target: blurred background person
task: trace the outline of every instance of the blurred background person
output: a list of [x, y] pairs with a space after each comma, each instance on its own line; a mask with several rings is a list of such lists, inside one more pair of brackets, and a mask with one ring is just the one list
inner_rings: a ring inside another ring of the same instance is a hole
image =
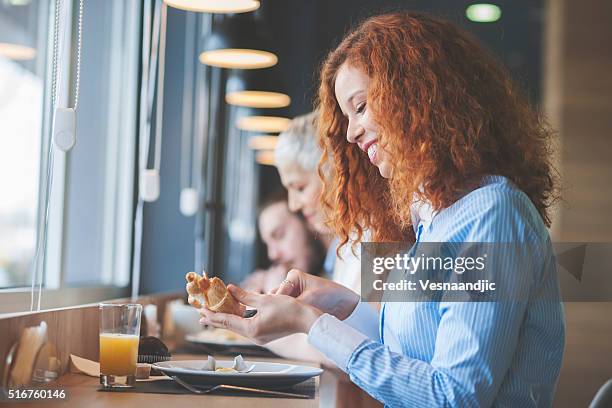
[[289, 210], [286, 191], [280, 190], [270, 195], [260, 206], [258, 214], [258, 224], [260, 236], [267, 249], [267, 256], [271, 263], [270, 267], [266, 269], [258, 269], [248, 276], [241, 284], [244, 289], [259, 293], [266, 293], [279, 286], [290, 268], [296, 268], [317, 276], [325, 276], [327, 271], [323, 270], [326, 248], [321, 240], [316, 238], [306, 222], [299, 214], [293, 213]]
[[[332, 235], [326, 225], [326, 217], [320, 201], [323, 184], [317, 169], [322, 154], [318, 145], [316, 130], [317, 112], [312, 112], [293, 119], [288, 129], [280, 134], [275, 151], [275, 161], [282, 182], [288, 193], [288, 209], [295, 213], [301, 213], [326, 249], [327, 253], [323, 269], [328, 271], [328, 277], [359, 294], [361, 287], [359, 248], [353, 253], [349, 244], [341, 248], [340, 257], [337, 256], [338, 240]], [[331, 367], [334, 366], [320, 352], [308, 344], [306, 334], [294, 334], [271, 342], [266, 345], [270, 350], [283, 357], [321, 363]]]

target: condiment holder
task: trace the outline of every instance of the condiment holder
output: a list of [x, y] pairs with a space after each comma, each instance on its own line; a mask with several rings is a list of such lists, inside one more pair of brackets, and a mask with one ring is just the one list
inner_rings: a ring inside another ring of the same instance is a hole
[[56, 347], [52, 344], [47, 342], [47, 325], [44, 321], [38, 326], [24, 328], [19, 340], [12, 345], [5, 359], [5, 366], [2, 381], [3, 387], [16, 387], [51, 382], [58, 378], [62, 371], [62, 366], [61, 359]]

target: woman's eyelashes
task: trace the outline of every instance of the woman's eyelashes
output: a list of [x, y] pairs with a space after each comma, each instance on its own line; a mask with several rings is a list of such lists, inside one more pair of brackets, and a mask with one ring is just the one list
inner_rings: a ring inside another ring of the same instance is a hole
[[272, 238], [277, 241], [283, 238], [285, 234], [285, 232], [284, 228], [282, 228], [275, 230], [272, 234]]
[[288, 187], [289, 189], [299, 193], [301, 193], [304, 191], [305, 187], [305, 185], [298, 184], [291, 182]]
[[364, 112], [366, 105], [365, 101], [356, 105], [356, 110], [355, 110], [357, 114], [362, 114]]

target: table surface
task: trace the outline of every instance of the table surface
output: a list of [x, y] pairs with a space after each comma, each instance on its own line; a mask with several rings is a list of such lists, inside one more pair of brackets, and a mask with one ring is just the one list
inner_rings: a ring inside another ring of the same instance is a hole
[[[316, 390], [314, 399], [280, 398], [242, 396], [210, 395], [180, 394], [131, 393], [115, 392], [98, 392], [100, 384], [98, 378], [75, 373], [69, 373], [62, 376], [51, 388], [58, 389], [65, 389], [69, 398], [65, 400], [47, 400], [35, 402], [21, 402], [15, 405], [23, 408], [28, 407], [40, 407], [43, 403], [45, 407], [64, 407], [69, 406], [94, 408], [105, 407], [121, 408], [126, 407], [172, 407], [179, 406], [189, 408], [195, 407], [234, 408], [283, 407], [310, 408], [319, 406], [319, 378], [316, 379]], [[183, 354], [177, 354], [173, 356], [173, 360], [201, 359], [203, 355]], [[267, 361], [294, 363], [298, 362], [276, 358], [266, 358]]]

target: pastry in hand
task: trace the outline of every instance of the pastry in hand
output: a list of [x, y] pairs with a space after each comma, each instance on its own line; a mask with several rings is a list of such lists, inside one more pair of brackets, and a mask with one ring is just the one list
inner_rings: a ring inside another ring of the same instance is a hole
[[227, 289], [224, 283], [221, 279], [214, 277], [209, 279], [205, 271], [202, 277], [193, 271], [186, 274], [187, 285], [186, 283], [186, 289], [189, 295], [188, 300], [189, 304], [197, 308], [205, 307], [210, 310], [216, 312], [228, 313], [243, 316], [245, 310], [245, 306], [238, 302]]

